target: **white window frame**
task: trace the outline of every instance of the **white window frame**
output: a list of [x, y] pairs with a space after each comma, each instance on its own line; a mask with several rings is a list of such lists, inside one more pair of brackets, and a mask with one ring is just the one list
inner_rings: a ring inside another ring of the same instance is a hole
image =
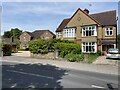
[[76, 32], [76, 28], [66, 28], [68, 29], [63, 29], [64, 34], [63, 36], [64, 38], [71, 37], [69, 38], [76, 37], [75, 32]]
[[[85, 53], [96, 53], [97, 51], [97, 43], [95, 42], [83, 42], [82, 45], [82, 52]], [[94, 50], [93, 52], [92, 50], [92, 46]], [[90, 48], [91, 50], [90, 52], [89, 50]], [[87, 47], [88, 49], [88, 50], [86, 49]]]
[[24, 41], [26, 41], [26, 36], [23, 37]]
[[[105, 28], [105, 36], [110, 36], [114, 35], [113, 34], [113, 28], [111, 27], [109, 28]], [[112, 34], [110, 35], [110, 32], [112, 32]], [[108, 31], [109, 34], [107, 34]]]
[[62, 32], [58, 32], [58, 38], [62, 38]]
[[[82, 37], [97, 36], [97, 30], [96, 25], [92, 25], [90, 26], [83, 26], [82, 29]], [[88, 32], [88, 36], [87, 33], [86, 32]], [[93, 31], [93, 36], [92, 34]], [[90, 34], [91, 32], [91, 36]], [[90, 28], [91, 28], [91, 29], [90, 30]]]

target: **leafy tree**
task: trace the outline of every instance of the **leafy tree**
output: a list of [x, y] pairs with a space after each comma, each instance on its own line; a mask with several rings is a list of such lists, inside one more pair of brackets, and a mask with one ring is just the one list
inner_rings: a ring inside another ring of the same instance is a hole
[[11, 31], [8, 31], [4, 32], [3, 38], [10, 38], [12, 36]]
[[22, 30], [21, 30], [17, 28], [13, 29], [12, 29], [9, 31], [4, 32], [3, 38], [4, 36], [4, 38], [8, 38], [12, 37], [18, 39], [19, 39], [20, 35], [22, 34]]
[[11, 29], [11, 31], [13, 38], [19, 39], [20, 35], [22, 34], [22, 30], [21, 30], [17, 28], [13, 29]]

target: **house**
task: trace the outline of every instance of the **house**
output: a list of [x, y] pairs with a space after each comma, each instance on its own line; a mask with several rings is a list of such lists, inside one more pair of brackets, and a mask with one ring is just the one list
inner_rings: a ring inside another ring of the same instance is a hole
[[17, 47], [17, 43], [19, 40], [12, 37], [10, 38], [2, 38], [2, 42], [5, 42], [10, 43], [12, 50], [12, 52], [17, 52], [18, 51]]
[[73, 40], [80, 44], [81, 44], [81, 48], [83, 53], [91, 53], [89, 52], [95, 53], [99, 50], [101, 51], [105, 51], [109, 49], [110, 48], [116, 48], [116, 35], [117, 30], [116, 15], [116, 10], [109, 11], [92, 14], [89, 14], [89, 10], [87, 9], [81, 10], [79, 7], [78, 9], [72, 16], [72, 17], [64, 19], [59, 26], [56, 31], [56, 38], [59, 39], [57, 38], [68, 40]]
[[20, 35], [20, 49], [24, 49], [28, 48], [28, 45], [31, 40], [36, 39], [49, 39], [54, 37], [55, 36], [54, 33], [53, 33], [49, 30], [36, 30], [32, 32], [28, 32], [26, 31]]

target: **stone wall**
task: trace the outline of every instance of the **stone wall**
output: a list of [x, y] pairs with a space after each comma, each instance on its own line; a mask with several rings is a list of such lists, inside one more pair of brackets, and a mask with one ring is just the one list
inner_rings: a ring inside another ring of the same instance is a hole
[[56, 53], [54, 52], [50, 52], [46, 54], [35, 54], [31, 53], [30, 56], [34, 58], [45, 59], [56, 59]]

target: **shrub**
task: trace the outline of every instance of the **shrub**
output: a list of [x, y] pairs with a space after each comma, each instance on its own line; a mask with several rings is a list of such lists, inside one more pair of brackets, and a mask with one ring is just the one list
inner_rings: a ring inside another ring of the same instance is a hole
[[60, 53], [60, 55], [63, 59], [64, 57], [64, 56], [70, 53], [76, 54], [80, 54], [81, 50], [80, 48], [80, 44], [72, 43], [65, 43], [61, 42], [63, 43], [55, 43], [54, 45], [55, 49], [58, 49]]
[[99, 55], [100, 57], [103, 53], [99, 50], [97, 52], [98, 57]]
[[88, 59], [88, 63], [92, 63], [97, 59], [99, 55], [97, 54], [95, 54], [91, 53], [90, 55], [89, 53]]
[[84, 55], [82, 54], [76, 54], [70, 53], [65, 56], [65, 57], [68, 61], [73, 62], [77, 61], [77, 62], [85, 60], [84, 59]]
[[39, 54], [38, 53], [44, 54], [48, 53], [51, 48], [53, 50], [54, 49], [53, 45], [54, 47], [53, 42], [52, 40], [51, 40], [37, 39], [30, 41], [29, 46], [29, 50], [33, 53]]
[[3, 56], [10, 56], [12, 52], [12, 48], [10, 44], [6, 42], [3, 42], [1, 45], [3, 53]]

